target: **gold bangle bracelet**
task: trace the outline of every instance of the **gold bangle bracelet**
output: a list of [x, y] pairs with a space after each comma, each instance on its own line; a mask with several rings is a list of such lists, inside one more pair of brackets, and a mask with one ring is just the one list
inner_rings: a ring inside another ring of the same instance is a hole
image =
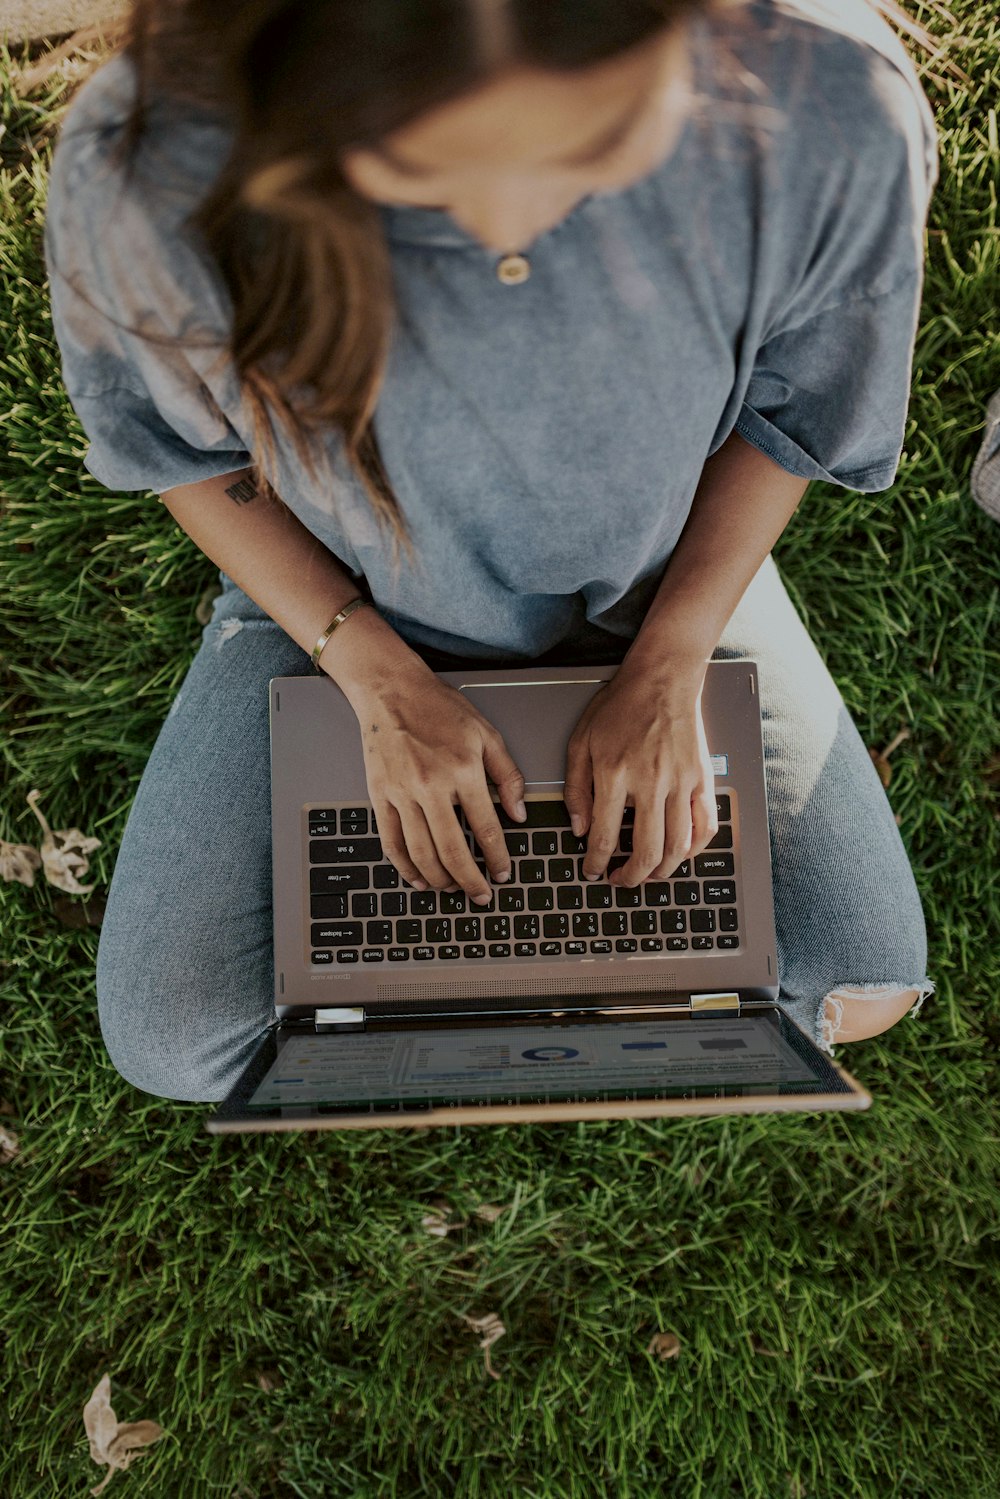
[[319, 658], [329, 639], [336, 629], [354, 612], [369, 601], [359, 595], [342, 608], [333, 619], [318, 639], [311, 655], [311, 661], [314, 668], [319, 671]]

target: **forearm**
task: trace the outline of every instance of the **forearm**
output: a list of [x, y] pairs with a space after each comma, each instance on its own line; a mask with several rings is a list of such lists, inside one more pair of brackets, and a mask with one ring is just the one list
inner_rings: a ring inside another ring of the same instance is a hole
[[[197, 546], [284, 630], [307, 653], [311, 654], [318, 638], [336, 614], [360, 592], [357, 583], [320, 541], [280, 502], [267, 498], [259, 489], [250, 468], [169, 490], [160, 498]], [[351, 697], [355, 690], [398, 668], [421, 660], [376, 609], [358, 609], [336, 629], [320, 656], [319, 665]]]
[[796, 509], [810, 481], [792, 475], [734, 432], [705, 464], [688, 519], [668, 562], [657, 592], [623, 664], [646, 675], [656, 672], [685, 692], [700, 689], [708, 662], [741, 598]]

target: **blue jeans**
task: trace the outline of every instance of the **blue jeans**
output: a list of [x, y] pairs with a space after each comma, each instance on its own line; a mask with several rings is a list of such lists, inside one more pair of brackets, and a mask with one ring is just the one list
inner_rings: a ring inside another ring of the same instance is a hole
[[[227, 1094], [275, 1017], [273, 1004], [268, 679], [312, 673], [308, 656], [222, 572], [223, 587], [196, 655], [157, 738], [131, 807], [111, 885], [98, 948], [96, 983], [102, 1035], [115, 1068], [137, 1088], [173, 1100], [219, 1101]], [[891, 984], [919, 989], [919, 1005], [934, 988], [925, 975], [928, 942], [920, 897], [889, 801], [858, 730], [768, 555], [742, 598], [713, 657], [757, 660], [768, 796], [781, 1005], [826, 1052], [821, 1013], [825, 995], [838, 986]], [[436, 670], [457, 664], [419, 651]], [[569, 663], [572, 650], [558, 646], [550, 658]]]

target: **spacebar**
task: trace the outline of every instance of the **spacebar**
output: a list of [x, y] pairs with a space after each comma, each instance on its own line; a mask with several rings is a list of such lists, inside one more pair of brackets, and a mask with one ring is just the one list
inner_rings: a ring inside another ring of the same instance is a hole
[[509, 816], [500, 803], [494, 803], [500, 825], [505, 829], [530, 828], [571, 827], [570, 815], [562, 798], [548, 800], [525, 800], [527, 815], [526, 821], [519, 821]]

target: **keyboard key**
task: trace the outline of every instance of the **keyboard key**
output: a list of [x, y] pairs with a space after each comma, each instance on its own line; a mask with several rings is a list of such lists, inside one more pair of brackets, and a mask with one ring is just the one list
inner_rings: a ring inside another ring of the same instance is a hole
[[429, 960], [434, 958], [435, 954], [435, 948], [428, 946], [418, 946], [413, 949], [413, 957], [417, 960]]
[[709, 936], [698, 936], [691, 939], [691, 944], [693, 949], [702, 951], [714, 948], [714, 939]]
[[704, 885], [704, 898], [706, 902], [733, 904], [736, 900], [735, 881], [706, 881]]
[[452, 924], [450, 919], [428, 919], [425, 923], [425, 941], [436, 943], [446, 943], [451, 941], [452, 933]]
[[463, 956], [468, 959], [478, 959], [485, 958], [486, 954], [486, 949], [484, 945], [480, 944], [474, 944], [463, 947]]
[[348, 917], [348, 895], [312, 895], [310, 901], [310, 914], [313, 919], [339, 919]]
[[719, 935], [716, 940], [716, 946], [720, 949], [730, 949], [738, 947], [739, 943], [739, 938], [735, 935]]
[[703, 933], [715, 931], [716, 918], [714, 909], [700, 909], [691, 911], [690, 922], [690, 929], [692, 933]]
[[730, 907], [721, 907], [718, 912], [719, 920], [719, 930], [723, 932], [736, 932], [738, 929], [738, 922], [737, 909]]
[[612, 943], [608, 940], [600, 939], [589, 942], [589, 949], [592, 954], [610, 954], [612, 951]]
[[728, 849], [733, 847], [733, 834], [732, 827], [728, 825], [721, 825], [716, 834], [707, 846], [707, 850], [720, 849]]
[[393, 941], [393, 926], [391, 921], [383, 921], [368, 921], [366, 928], [366, 934], [369, 944], [378, 945], [389, 943]]
[[569, 917], [563, 913], [547, 915], [542, 918], [543, 924], [543, 933], [546, 938], [564, 938], [569, 936]]
[[585, 853], [587, 845], [586, 838], [578, 836], [570, 832], [564, 832], [559, 835], [562, 854], [579, 855]]
[[520, 832], [513, 832], [504, 834], [504, 839], [508, 853], [513, 858], [526, 857], [529, 853], [529, 834]]
[[598, 913], [589, 911], [573, 914], [572, 919], [572, 929], [574, 937], [595, 937], [599, 936], [598, 925]]
[[532, 886], [527, 892], [527, 901], [528, 909], [532, 911], [549, 911], [553, 909], [554, 902], [552, 889], [548, 886]]
[[670, 879], [686, 879], [690, 878], [691, 870], [691, 861], [688, 859], [681, 862], [676, 869], [671, 872]]
[[562, 910], [577, 910], [581, 908], [583, 903], [583, 895], [582, 888], [577, 885], [560, 885], [556, 893], [556, 899], [557, 907]]
[[665, 946], [668, 951], [679, 951], [688, 949], [688, 938], [677, 936], [669, 936], [665, 938]]
[[700, 890], [698, 882], [678, 880], [674, 884], [674, 891], [675, 903], [679, 906], [700, 904]]
[[337, 812], [332, 809], [313, 809], [308, 812], [308, 827], [310, 835], [322, 836], [335, 834], [337, 829]]
[[649, 882], [644, 887], [645, 904], [649, 907], [662, 907], [671, 905], [671, 888], [669, 883]]
[[541, 883], [545, 878], [545, 868], [543, 860], [520, 860], [517, 866], [517, 876], [519, 883], [524, 885]]
[[572, 940], [565, 943], [564, 952], [568, 955], [582, 955], [587, 953], [587, 942]]
[[411, 915], [435, 915], [437, 908], [437, 892], [433, 890], [425, 891], [411, 891], [409, 898]]
[[502, 958], [511, 956], [511, 949], [509, 944], [505, 943], [494, 943], [489, 946], [489, 956], [495, 958]]
[[734, 856], [730, 853], [709, 854], [705, 852], [695, 856], [694, 870], [697, 877], [734, 875]]
[[419, 944], [423, 942], [423, 923], [419, 920], [406, 919], [396, 921], [395, 937], [397, 943], [414, 944]]
[[561, 955], [562, 950], [561, 943], [557, 941], [546, 941], [541, 943], [539, 951], [540, 955], [551, 956]]
[[561, 798], [551, 800], [526, 800], [526, 821], [520, 822], [512, 818], [499, 803], [494, 803], [494, 809], [502, 827], [506, 829], [519, 830], [539, 828], [571, 828], [570, 814]]
[[375, 889], [392, 889], [397, 888], [400, 882], [400, 874], [393, 864], [384, 863], [376, 867], [372, 872], [372, 883]]
[[[498, 907], [500, 911], [511, 912], [524, 910], [525, 900], [524, 892], [518, 888], [509, 889], [504, 887], [498, 891]], [[485, 906], [479, 909], [487, 911], [493, 908]]]
[[622, 853], [632, 854], [633, 850], [633, 828], [622, 828], [619, 838], [619, 847]]
[[322, 945], [327, 946], [334, 946], [339, 943], [361, 943], [363, 939], [363, 924], [359, 921], [324, 924], [323, 928]]
[[455, 939], [459, 942], [477, 942], [481, 937], [480, 918], [467, 917], [455, 920]]
[[638, 936], [654, 934], [657, 930], [657, 912], [642, 910], [632, 912], [630, 920], [631, 933]]
[[370, 885], [369, 870], [367, 866], [342, 866], [314, 867], [310, 869], [310, 892], [334, 894], [352, 890], [367, 890]]
[[488, 941], [505, 941], [510, 939], [510, 918], [506, 916], [487, 917], [484, 921], [484, 935]]
[[383, 893], [381, 897], [381, 915], [393, 917], [405, 916], [407, 899], [406, 894], [400, 891]]
[[531, 854], [546, 856], [558, 853], [558, 834], [554, 831], [544, 831], [531, 834]]
[[315, 965], [319, 965], [332, 964], [333, 958], [332, 952], [322, 950], [312, 951], [311, 958], [311, 962]]
[[351, 912], [354, 917], [372, 917], [378, 914], [377, 902], [378, 898], [375, 893], [357, 893], [351, 896]]
[[616, 906], [620, 908], [630, 908], [640, 906], [643, 900], [641, 886], [639, 887], [608, 887], [614, 889], [615, 901]]
[[445, 960], [458, 959], [460, 956], [460, 948], [456, 945], [445, 945], [438, 948], [438, 957]]
[[362, 950], [362, 962], [380, 962], [384, 961], [385, 954], [383, 948], [366, 948]]
[[354, 949], [341, 949], [337, 951], [336, 956], [338, 964], [347, 964], [356, 963], [360, 960], [358, 951], [355, 947]]
[[514, 918], [513, 926], [514, 930], [514, 937], [522, 941], [533, 941], [539, 937], [539, 921], [537, 915], [528, 915]]
[[591, 909], [607, 909], [612, 906], [613, 896], [613, 889], [610, 885], [599, 883], [587, 884], [586, 891], [586, 906]]
[[663, 948], [663, 939], [659, 937], [647, 937], [641, 938], [640, 945], [642, 951], [647, 952], [660, 952]]
[[367, 838], [341, 838], [326, 840], [314, 840], [310, 842], [309, 849], [310, 862], [316, 864], [369, 862], [378, 862], [383, 860], [383, 850], [380, 840]]
[[727, 794], [717, 794], [716, 798], [718, 819], [720, 823], [729, 822], [731, 818], [730, 796]]
[[439, 910], [442, 915], [449, 915], [465, 913], [466, 907], [466, 895], [464, 890], [452, 892], [445, 891], [440, 893]]
[[547, 866], [548, 880], [552, 883], [567, 882], [575, 879], [575, 866], [573, 860], [567, 860], [549, 859]]
[[602, 914], [601, 919], [602, 935], [607, 936], [618, 936], [625, 935], [628, 930], [628, 918], [625, 913], [616, 911]]
[[537, 951], [535, 943], [526, 941], [514, 943], [514, 955], [520, 957], [534, 957]]
[[616, 940], [615, 945], [616, 951], [624, 953], [631, 953], [637, 951], [637, 941], [633, 938], [624, 938]]
[[404, 947], [396, 947], [394, 946], [387, 949], [387, 956], [390, 961], [407, 961], [410, 957], [410, 952], [408, 948]]
[[685, 932], [687, 928], [687, 917], [686, 912], [675, 909], [668, 911], [660, 911], [660, 930], [665, 934], [673, 934]]
[[363, 822], [367, 827], [367, 821], [370, 809], [367, 807], [347, 807], [340, 810], [341, 827], [344, 820]]

